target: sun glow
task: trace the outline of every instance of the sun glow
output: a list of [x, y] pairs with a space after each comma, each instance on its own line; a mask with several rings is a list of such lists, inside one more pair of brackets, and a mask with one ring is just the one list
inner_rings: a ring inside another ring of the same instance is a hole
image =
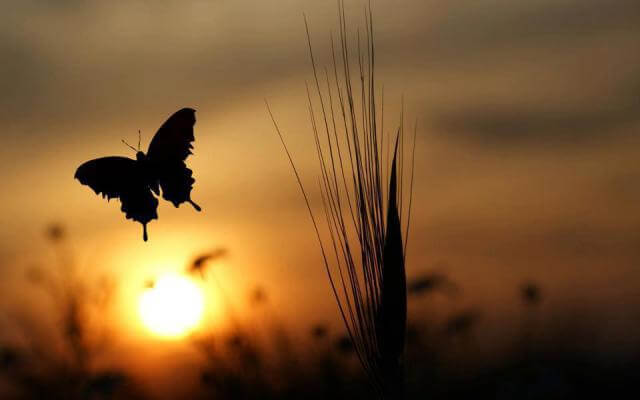
[[140, 317], [145, 326], [153, 333], [159, 336], [167, 338], [180, 338], [195, 328], [202, 318], [204, 307], [204, 297], [200, 288], [188, 278], [177, 275], [165, 275], [158, 279], [154, 286], [144, 291], [139, 299], [139, 311]]

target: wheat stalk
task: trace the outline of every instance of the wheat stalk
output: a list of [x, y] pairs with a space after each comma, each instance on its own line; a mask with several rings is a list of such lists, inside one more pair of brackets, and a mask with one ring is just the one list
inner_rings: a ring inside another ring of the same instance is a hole
[[[320, 72], [314, 56], [308, 24], [305, 16], [307, 40], [313, 73], [312, 87], [306, 86], [310, 120], [320, 173], [319, 180], [321, 208], [325, 224], [320, 225], [282, 134], [268, 104], [267, 108], [299, 184], [319, 243], [327, 275], [341, 315], [360, 361], [380, 397], [393, 399], [403, 397], [403, 359], [406, 325], [406, 289], [405, 256], [411, 210], [415, 140], [414, 132], [409, 176], [405, 178], [404, 112], [395, 134], [392, 156], [389, 145], [390, 137], [384, 135], [384, 92], [378, 104], [375, 87], [375, 55], [372, 16], [370, 6], [365, 11], [366, 30], [363, 41], [359, 30], [356, 37], [357, 51], [351, 55], [343, 1], [339, 0], [339, 24], [338, 47], [331, 35], [331, 69]], [[409, 180], [409, 189], [405, 191], [404, 182]], [[357, 61], [355, 66], [350, 63], [355, 55]], [[328, 235], [321, 234], [325, 228]]]

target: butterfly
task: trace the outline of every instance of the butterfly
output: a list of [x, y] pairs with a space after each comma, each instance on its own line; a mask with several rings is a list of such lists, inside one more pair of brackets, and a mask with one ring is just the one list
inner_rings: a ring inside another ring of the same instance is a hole
[[147, 224], [154, 219], [158, 219], [157, 209], [160, 192], [164, 199], [171, 202], [176, 207], [185, 202], [189, 203], [198, 211], [202, 210], [191, 198], [191, 192], [195, 180], [192, 176], [192, 170], [186, 167], [185, 160], [192, 152], [194, 139], [195, 109], [183, 108], [170, 116], [158, 130], [151, 141], [146, 154], [138, 149], [135, 160], [129, 158], [116, 156], [100, 158], [88, 161], [79, 166], [74, 176], [81, 184], [89, 186], [97, 194], [107, 199], [120, 198], [121, 210], [127, 218], [141, 223], [143, 227], [143, 240], [148, 241]]

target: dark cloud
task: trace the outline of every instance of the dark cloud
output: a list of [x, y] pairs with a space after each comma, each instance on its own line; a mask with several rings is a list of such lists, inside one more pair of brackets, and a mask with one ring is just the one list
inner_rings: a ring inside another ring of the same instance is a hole
[[2, 57], [2, 73], [0, 73], [0, 87], [2, 87], [2, 94], [0, 98], [0, 118], [5, 121], [10, 121], [27, 114], [34, 108], [38, 107], [41, 96], [46, 85], [48, 60], [36, 50], [31, 43], [19, 37], [7, 35], [0, 35], [0, 53]]
[[[0, 77], [0, 81], [11, 95], [2, 97], [0, 119], [33, 121], [37, 119], [49, 124], [64, 120], [116, 118], [122, 109], [136, 110], [170, 97], [179, 102], [227, 103], [238, 93], [255, 91], [260, 85], [309, 73], [302, 20], [297, 11], [318, 8], [311, 1], [296, 7], [286, 7], [272, 15], [274, 7], [220, 2], [202, 12], [211, 12], [211, 24], [197, 22], [201, 15], [185, 12], [201, 3], [169, 1], [160, 4], [143, 2], [109, 6], [72, 0], [58, 2], [35, 0], [13, 8], [11, 20], [6, 14], [0, 20], [17, 32], [35, 16], [42, 25], [37, 34], [21, 37], [3, 36], [0, 48], [10, 68]], [[638, 1], [620, 0], [613, 4], [600, 0], [561, 2], [494, 2], [490, 5], [464, 1], [447, 3], [447, 11], [437, 18], [428, 20], [432, 5], [418, 1], [411, 2], [412, 13], [394, 11], [393, 4], [382, 3], [374, 6], [377, 23], [379, 52], [391, 64], [411, 65], [436, 62], [446, 68], [456, 68], [461, 61], [468, 62], [477, 55], [486, 59], [489, 52], [497, 59], [513, 57], [512, 50], [565, 43], [569, 39], [585, 40], [593, 35], [622, 31], [634, 35], [639, 31], [640, 7]], [[547, 120], [540, 125], [571, 124], [573, 110], [495, 110], [479, 107], [466, 112], [473, 114], [490, 114], [488, 120], [469, 114], [470, 121], [491, 130], [496, 119], [499, 125], [509, 125], [512, 115], [525, 114], [529, 120]], [[320, 49], [321, 40], [336, 20], [333, 7], [325, 6], [331, 12], [310, 16], [312, 31]], [[609, 124], [610, 115], [593, 116], [594, 124]], [[361, 17], [354, 12], [350, 14], [352, 29], [361, 24]], [[477, 78], [462, 76], [458, 79], [472, 81]], [[386, 24], [388, 18], [400, 26]], [[595, 109], [596, 115], [610, 112]], [[536, 121], [527, 125], [535, 131]]]
[[467, 139], [479, 144], [490, 146], [545, 145], [554, 144], [577, 145], [589, 143], [594, 139], [610, 138], [613, 131], [631, 132], [622, 128], [632, 127], [640, 121], [640, 78], [636, 81], [622, 83], [611, 92], [602, 92], [597, 98], [601, 101], [590, 103], [586, 106], [574, 105], [561, 106], [549, 104], [527, 105], [490, 105], [479, 103], [474, 106], [462, 106], [455, 110], [444, 112], [435, 117], [438, 129], [455, 137]]
[[504, 106], [500, 107], [480, 106], [470, 109], [450, 113], [439, 118], [438, 127], [444, 132], [488, 146], [506, 146], [540, 144], [540, 145], [557, 144], [575, 145], [587, 143], [596, 138], [609, 138], [612, 131], [618, 128], [629, 126], [640, 121], [640, 103], [632, 103], [619, 107], [595, 107], [591, 109], [573, 110], [554, 108], [532, 108]]
[[394, 35], [404, 36], [403, 41], [380, 45], [385, 48], [383, 54], [392, 54], [412, 52], [412, 57], [429, 65], [439, 65], [477, 58], [508, 56], [514, 51], [525, 49], [566, 46], [591, 40], [595, 37], [623, 32], [640, 37], [640, 2], [633, 0], [621, 0], [613, 2], [602, 0], [585, 0], [583, 1], [533, 1], [516, 3], [508, 1], [500, 2], [452, 2], [447, 4], [447, 11], [444, 16], [433, 21], [428, 19], [429, 5], [422, 10], [425, 20], [419, 29], [406, 29], [406, 33], [394, 33]]
[[602, 0], [584, 0], [582, 1], [556, 2], [530, 2], [519, 7], [514, 7], [510, 4], [496, 2], [492, 11], [490, 6], [479, 4], [475, 7], [465, 7], [466, 12], [461, 12], [461, 18], [454, 19], [441, 31], [452, 36], [466, 32], [471, 47], [480, 49], [491, 43], [504, 43], [513, 42], [520, 45], [523, 41], [534, 42], [545, 40], [584, 39], [586, 35], [597, 34], [605, 31], [634, 28], [640, 20], [640, 3], [634, 0], [622, 0], [613, 2]]

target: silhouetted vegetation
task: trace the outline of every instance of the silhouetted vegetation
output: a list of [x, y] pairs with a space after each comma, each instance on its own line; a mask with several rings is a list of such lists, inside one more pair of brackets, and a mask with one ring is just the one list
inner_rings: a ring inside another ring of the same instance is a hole
[[[504, 337], [506, 341], [512, 340], [514, 344], [509, 350], [493, 354], [490, 359], [482, 359], [476, 354], [480, 349], [476, 336], [481, 333], [483, 316], [490, 311], [472, 307], [453, 312], [440, 323], [426, 317], [410, 320], [407, 331], [407, 360], [406, 397], [412, 399], [457, 399], [480, 398], [513, 399], [597, 399], [624, 392], [621, 385], [629, 385], [639, 377], [636, 358], [629, 356], [615, 364], [612, 356], [596, 356], [588, 351], [579, 351], [570, 343], [584, 335], [578, 324], [556, 336], [536, 337], [532, 331], [523, 331], [523, 337]], [[347, 333], [332, 331], [325, 323], [319, 322], [309, 328], [307, 341], [295, 344], [281, 328], [261, 332], [264, 336], [233, 331], [228, 337], [209, 338], [208, 345], [200, 347], [208, 360], [201, 380], [202, 390], [213, 398], [272, 399], [369, 399], [377, 395], [369, 386], [367, 374], [359, 365], [352, 340]], [[530, 298], [530, 288], [536, 286], [536, 304], [542, 301], [540, 286], [529, 282], [519, 287], [513, 302]], [[252, 302], [250, 293], [249, 302], [254, 307], [269, 307], [267, 302]], [[529, 314], [530, 299], [522, 304], [522, 315]], [[461, 294], [462, 288], [448, 277], [447, 282]], [[453, 303], [457, 300], [446, 295]]]
[[[46, 229], [46, 237], [54, 248], [56, 259], [46, 268], [32, 267], [26, 271], [26, 282], [41, 291], [47, 298], [49, 307], [39, 310], [17, 310], [9, 323], [16, 339], [0, 344], [0, 373], [7, 383], [6, 392], [1, 394], [3, 399], [143, 399], [142, 393], [124, 371], [118, 368], [97, 367], [96, 361], [109, 350], [111, 332], [101, 322], [95, 323], [95, 313], [105, 312], [111, 302], [116, 283], [105, 277], [92, 282], [80, 274], [66, 245], [66, 231], [62, 225], [54, 224]], [[44, 319], [36, 314], [46, 312]]]
[[[404, 108], [394, 134], [384, 132], [384, 93], [376, 82], [373, 19], [370, 5], [365, 10], [363, 31], [351, 32], [345, 14], [344, 1], [338, 2], [339, 31], [336, 44], [331, 35], [331, 61], [327, 67], [318, 64], [314, 54], [309, 26], [305, 17], [306, 35], [313, 75], [312, 89], [306, 84], [310, 124], [319, 166], [320, 212], [314, 210], [282, 134], [268, 104], [267, 108], [295, 175], [313, 224], [330, 284], [352, 346], [378, 397], [400, 399], [404, 392], [404, 358], [407, 317], [407, 289], [405, 265], [413, 196], [414, 151], [410, 152], [410, 161], [406, 163]], [[414, 131], [413, 151], [415, 147], [416, 127]]]
[[223, 248], [219, 248], [207, 253], [205, 253], [198, 256], [192, 261], [187, 270], [187, 272], [193, 274], [198, 273], [202, 279], [205, 279], [206, 267], [212, 262], [223, 258], [227, 256], [227, 249]]
[[542, 297], [540, 287], [536, 284], [532, 282], [529, 282], [522, 285], [521, 290], [521, 295], [523, 300], [525, 304], [534, 306], [540, 303]]
[[[484, 354], [480, 338], [485, 331], [484, 319], [496, 313], [472, 305], [462, 307], [456, 305], [465, 294], [462, 286], [450, 277], [434, 273], [425, 273], [410, 280], [409, 288], [416, 294], [409, 299], [421, 305], [436, 298], [420, 296], [433, 290], [455, 287], [456, 296], [444, 296], [440, 298], [453, 306], [444, 318], [437, 320], [424, 313], [411, 314], [407, 330], [405, 396], [410, 399], [457, 399], [480, 398], [513, 399], [584, 399], [621, 398], [624, 390], [633, 397], [639, 395], [635, 383], [640, 376], [638, 351], [627, 354], [594, 353], [588, 338], [589, 322], [578, 317], [547, 321], [534, 318], [547, 293], [538, 282], [527, 281], [513, 290], [513, 304], [519, 304], [522, 316], [522, 330], [498, 340], [511, 344], [503, 350]], [[359, 364], [353, 341], [347, 333], [322, 321], [310, 324], [303, 338], [296, 339], [277, 318], [277, 310], [271, 310], [270, 296], [264, 286], [257, 285], [235, 300], [244, 298], [254, 317], [238, 321], [222, 331], [204, 329], [192, 337], [191, 342], [201, 356], [201, 363], [194, 367], [199, 379], [195, 386], [187, 388], [192, 399], [370, 399], [376, 395], [368, 383], [368, 377]], [[113, 298], [115, 283], [107, 279], [91, 280], [78, 273], [68, 249], [65, 230], [58, 225], [47, 230], [47, 239], [55, 250], [51, 265], [27, 269], [26, 283], [45, 293], [52, 304], [54, 328], [45, 335], [33, 325], [25, 324], [19, 316], [10, 322], [20, 333], [22, 341], [3, 340], [0, 344], [0, 371], [3, 399], [144, 399], [150, 397], [126, 368], [98, 366], [96, 360], [111, 351], [109, 326], [92, 323], [92, 313], [106, 311]], [[187, 268], [186, 273], [192, 272], [201, 279], [206, 263], [216, 258], [203, 256], [200, 269]], [[154, 284], [150, 281], [140, 283], [141, 287]], [[216, 274], [209, 270], [205, 278]]]
[[409, 280], [407, 290], [409, 295], [420, 296], [428, 294], [436, 291], [440, 291], [452, 295], [457, 293], [458, 288], [456, 284], [450, 280], [446, 275], [439, 273], [432, 273], [428, 274], [422, 275]]

